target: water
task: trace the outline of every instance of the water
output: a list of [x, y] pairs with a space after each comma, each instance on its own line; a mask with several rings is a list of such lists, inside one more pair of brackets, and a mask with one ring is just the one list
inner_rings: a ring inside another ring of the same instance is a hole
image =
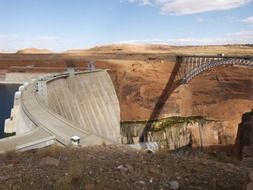
[[11, 110], [13, 106], [15, 92], [17, 91], [20, 85], [21, 84], [0, 84], [0, 138], [4, 137], [4, 125], [5, 119], [9, 118], [10, 116]]

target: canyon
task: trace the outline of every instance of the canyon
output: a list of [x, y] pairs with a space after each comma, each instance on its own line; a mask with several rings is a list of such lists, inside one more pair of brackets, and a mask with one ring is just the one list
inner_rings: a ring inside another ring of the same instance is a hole
[[[100, 146], [77, 148], [63, 147], [52, 145], [55, 137], [51, 133], [49, 147], [22, 152], [15, 152], [11, 151], [0, 155], [1, 162], [0, 189], [27, 189], [32, 188], [37, 189], [77, 189], [81, 187], [85, 189], [101, 189], [105, 187], [112, 189], [146, 189], [167, 188], [169, 182], [177, 183], [181, 189], [244, 189], [250, 187], [249, 178], [252, 174], [253, 155], [252, 151], [253, 103], [253, 81], [252, 68], [240, 65], [222, 65], [208, 69], [191, 80], [178, 86], [174, 82], [178, 58], [185, 55], [198, 56], [218, 56], [222, 54], [226, 56], [250, 58], [253, 54], [253, 47], [248, 45], [206, 46], [192, 46], [136, 45], [125, 44], [96, 47], [86, 50], [70, 50], [63, 53], [53, 53], [48, 50], [29, 49], [21, 50], [16, 53], [0, 53], [0, 80], [7, 85], [11, 83], [23, 84], [31, 79], [40, 81], [47, 80], [48, 102], [44, 105], [50, 113], [58, 114], [62, 121], [76, 126], [81, 129], [86, 126], [87, 121], [96, 120], [96, 112], [89, 114], [86, 110], [107, 110], [109, 99], [113, 98], [114, 103], [120, 106], [120, 113], [117, 107], [117, 125], [120, 117], [120, 131], [108, 128], [109, 124], [97, 122], [97, 126], [90, 124], [94, 134], [99, 131], [100, 135], [113, 136], [110, 129], [121, 136], [121, 145], [110, 145], [103, 141], [98, 141]], [[131, 149], [126, 146], [139, 145], [142, 140], [146, 140], [158, 143], [159, 151], [153, 154], [145, 151]], [[32, 84], [22, 93], [33, 95], [24, 97], [33, 112], [37, 110], [30, 97], [36, 98]], [[106, 111], [108, 114], [99, 114], [97, 118], [110, 123], [110, 116], [113, 112]], [[96, 75], [85, 71], [91, 63], [99, 71]], [[41, 113], [38, 117], [39, 122], [50, 123], [50, 119]], [[38, 127], [34, 131], [32, 138], [36, 138], [45, 129]], [[76, 70], [75, 78], [71, 78], [71, 73], [59, 74], [71, 68]], [[147, 127], [151, 127], [147, 139], [141, 139]], [[12, 115], [8, 122], [17, 122], [16, 117]], [[72, 130], [60, 124], [59, 131], [63, 128], [70, 132]], [[102, 91], [95, 88], [89, 88], [90, 85], [100, 87]], [[102, 100], [103, 108], [96, 103]], [[85, 138], [81, 136], [82, 143], [86, 144]], [[84, 119], [90, 115], [94, 115], [89, 120]], [[67, 146], [69, 140], [65, 133]], [[20, 110], [14, 109], [13, 115]], [[41, 135], [48, 135], [48, 130]], [[106, 92], [111, 95], [102, 96]], [[99, 77], [103, 72], [105, 77]], [[114, 94], [110, 93], [115, 90]]]
[[[98, 69], [108, 69], [112, 80], [120, 103], [121, 117], [121, 122], [133, 123], [128, 128], [136, 128], [135, 121], [149, 121], [152, 114], [155, 110], [158, 102], [166, 96], [164, 103], [156, 119], [169, 119], [175, 117], [202, 117], [211, 122], [205, 122], [203, 134], [204, 134], [204, 146], [226, 146], [234, 145], [237, 134], [239, 124], [243, 113], [251, 110], [253, 106], [253, 90], [252, 83], [253, 81], [252, 70], [246, 67], [236, 65], [215, 67], [194, 78], [189, 84], [182, 85], [167, 94], [166, 89], [176, 63], [176, 55], [216, 55], [223, 53], [227, 56], [249, 56], [253, 54], [253, 47], [245, 45], [209, 46], [190, 46], [182, 47], [159, 45], [109, 45], [83, 50], [70, 50], [63, 53], [54, 54], [46, 50], [27, 49], [18, 51], [17, 54], [0, 54], [0, 62], [1, 78], [7, 82], [24, 82], [29, 79], [48, 73], [62, 72], [68, 67], [74, 67], [78, 70], [86, 69], [88, 64], [93, 61]], [[195, 145], [198, 147], [200, 143], [199, 123], [196, 123], [191, 126], [187, 127], [188, 132], [196, 139]], [[140, 134], [134, 134], [133, 138], [140, 137]], [[139, 131], [143, 130], [144, 124]]]

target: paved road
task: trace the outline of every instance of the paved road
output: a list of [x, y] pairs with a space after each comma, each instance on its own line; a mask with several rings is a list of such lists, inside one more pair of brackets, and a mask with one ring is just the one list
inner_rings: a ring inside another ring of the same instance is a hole
[[28, 132], [21, 135], [14, 136], [2, 139], [0, 139], [0, 153], [2, 153], [8, 151], [17, 150], [28, 149], [36, 146], [36, 147], [43, 143], [47, 143], [47, 145], [48, 145], [55, 142], [54, 141], [55, 137], [51, 134], [47, 132], [43, 129], [38, 127], [38, 128]]

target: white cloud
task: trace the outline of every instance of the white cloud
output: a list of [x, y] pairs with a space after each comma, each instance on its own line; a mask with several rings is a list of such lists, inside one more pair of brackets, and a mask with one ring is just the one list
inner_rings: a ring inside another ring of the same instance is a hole
[[134, 40], [128, 40], [117, 42], [120, 43], [124, 43], [143, 44], [158, 44], [177, 45], [214, 45], [233, 44], [253, 44], [253, 31], [239, 31], [241, 32], [230, 33], [220, 37], [216, 38], [173, 38], [164, 40], [162, 39], [154, 39]]
[[227, 34], [227, 38], [232, 42], [230, 43], [249, 43], [253, 44], [253, 31], [239, 31], [241, 32], [230, 33], [232, 34]]
[[[12, 34], [7, 35], [3, 34], [0, 34], [0, 50], [2, 50], [14, 52], [20, 49], [33, 47], [38, 48], [48, 49], [56, 51], [64, 50], [74, 48], [79, 49], [87, 47], [79, 41], [67, 40], [62, 39], [56, 36], [41, 36], [35, 37], [19, 36]], [[253, 44], [253, 29], [248, 31], [240, 31], [233, 33], [226, 34], [222, 36], [215, 38], [193, 38], [189, 37], [183, 38], [178, 38], [160, 39], [156, 38], [152, 39], [132, 40], [128, 40], [117, 42], [118, 43], [123, 43], [146, 44], [156, 44], [179, 45], [211, 45], [234, 44]]]
[[205, 38], [204, 38], [173, 38], [164, 40], [160, 39], [153, 39], [135, 40], [128, 40], [117, 42], [121, 44], [122, 43], [140, 44], [157, 44], [174, 45], [213, 45], [220, 44], [224, 44], [228, 43], [224, 41], [224, 39]]
[[127, 0], [132, 3], [137, 3], [137, 4], [146, 6], [147, 5], [151, 5], [151, 0]]
[[253, 1], [253, 0], [128, 0], [129, 2], [136, 3], [144, 5], [149, 5], [153, 4], [159, 7], [160, 10], [162, 14], [169, 14], [180, 15], [191, 14], [220, 10], [226, 10], [236, 8], [244, 5], [252, 1]]
[[253, 16], [246, 18], [242, 20], [242, 21], [246, 23], [253, 24]]
[[196, 20], [197, 23], [203, 23], [204, 21], [204, 19], [200, 17], [197, 17]]
[[9, 37], [6, 35], [1, 35], [0, 33], [0, 40], [7, 39]]
[[39, 48], [44, 48], [48, 49], [57, 50], [61, 48], [61, 46], [65, 45], [60, 38], [61, 37], [55, 36], [20, 36], [12, 34], [8, 35], [3, 34], [1, 35], [0, 33], [0, 49], [1, 49], [14, 52], [19, 49], [34, 47]]
[[46, 40], [50, 41], [53, 40], [51, 41], [60, 40], [60, 37], [56, 36], [42, 36], [37, 38], [41, 40]]

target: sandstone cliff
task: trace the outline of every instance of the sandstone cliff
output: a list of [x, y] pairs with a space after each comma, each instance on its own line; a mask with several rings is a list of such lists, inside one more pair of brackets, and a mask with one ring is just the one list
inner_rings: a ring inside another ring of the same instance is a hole
[[241, 164], [248, 167], [253, 167], [253, 112], [248, 112], [243, 114], [241, 122], [239, 125], [238, 132], [236, 140], [236, 146], [238, 155], [242, 161]]

